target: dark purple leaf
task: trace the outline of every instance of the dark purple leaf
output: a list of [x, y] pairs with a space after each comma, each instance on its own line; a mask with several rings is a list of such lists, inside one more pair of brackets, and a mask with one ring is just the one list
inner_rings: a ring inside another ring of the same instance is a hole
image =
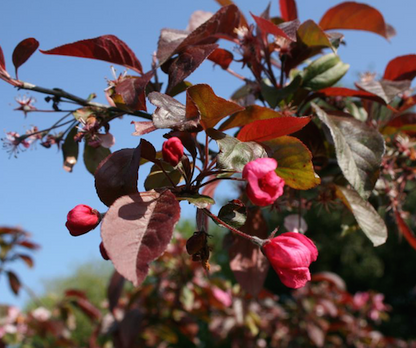
[[171, 239], [174, 228], [180, 217], [180, 208], [175, 196], [169, 191], [158, 193], [154, 191], [150, 191], [121, 197], [111, 206], [103, 219], [101, 229], [101, 236], [106, 250], [117, 271], [136, 286], [140, 285], [146, 277], [149, 269], [149, 263], [162, 255]]
[[107, 290], [107, 296], [109, 303], [109, 308], [112, 313], [114, 313], [114, 309], [117, 307], [119, 299], [122, 293], [125, 281], [125, 278], [122, 276], [115, 270], [110, 280]]
[[100, 163], [111, 154], [111, 150], [102, 146], [94, 147], [87, 144], [89, 143], [85, 143], [84, 151], [83, 156], [84, 163], [88, 171], [93, 175], [94, 175]]
[[155, 156], [155, 151], [152, 145], [142, 138], [140, 144], [134, 149], [123, 149], [116, 152], [107, 157], [103, 162], [101, 162], [95, 173], [95, 185], [97, 193], [101, 201], [108, 206], [110, 206], [117, 199], [122, 196], [138, 192], [137, 187], [138, 175], [138, 171], [140, 164], [140, 159], [143, 157], [149, 157], [151, 161]]
[[142, 110], [147, 111], [146, 102], [146, 97], [145, 93], [146, 87], [150, 80], [153, 75], [153, 72], [149, 72], [144, 75], [140, 77], [128, 76], [124, 77], [121, 81], [116, 83], [113, 94], [110, 95], [116, 106], [124, 110], [133, 111]]
[[[261, 251], [259, 247], [255, 245], [251, 242], [245, 239], [235, 236], [234, 241], [229, 250], [230, 266], [237, 280], [245, 291], [256, 297], [262, 289], [269, 267], [269, 263]], [[261, 212], [261, 210], [256, 208], [255, 210], [249, 210], [246, 223], [240, 230], [250, 235], [256, 236], [263, 239], [267, 239], [267, 224]]]
[[12, 60], [15, 67], [16, 77], [17, 79], [17, 71], [20, 66], [24, 64], [37, 49], [39, 47], [39, 43], [36, 39], [32, 38], [27, 38], [19, 43], [14, 50], [12, 56]]
[[7, 271], [8, 278], [10, 287], [11, 289], [15, 295], [19, 295], [18, 294], [21, 287], [21, 283], [19, 279], [15, 273], [11, 271]]
[[5, 71], [6, 69], [5, 61], [3, 51], [0, 45], [0, 68]]
[[48, 50], [40, 50], [42, 53], [47, 54], [68, 56], [86, 58], [101, 60], [124, 66], [142, 74], [142, 67], [140, 62], [130, 48], [122, 41], [113, 35], [106, 35], [95, 38], [78, 41], [73, 43], [67, 44]]
[[166, 90], [167, 94], [174, 87], [181, 82], [193, 72], [218, 46], [217, 44], [209, 44], [207, 45], [201, 45], [188, 47], [181, 51], [178, 56], [170, 63], [168, 73], [169, 77], [169, 81], [168, 86]]
[[156, 55], [160, 65], [164, 64], [172, 55], [175, 50], [180, 44], [189, 34], [187, 31], [171, 29], [162, 29], [161, 32], [158, 43], [158, 47]]

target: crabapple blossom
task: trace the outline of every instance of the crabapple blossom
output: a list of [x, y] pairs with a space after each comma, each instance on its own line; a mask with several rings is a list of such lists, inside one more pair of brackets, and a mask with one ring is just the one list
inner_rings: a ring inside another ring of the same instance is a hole
[[246, 189], [247, 195], [252, 203], [258, 206], [266, 206], [272, 204], [279, 197], [283, 194], [284, 180], [277, 175], [275, 171], [277, 167], [277, 161], [272, 158], [259, 158], [246, 164], [243, 170], [242, 177], [247, 180], [248, 183]]
[[314, 244], [309, 238], [302, 234], [294, 232], [287, 232], [267, 241], [263, 244], [262, 249], [267, 258], [278, 275], [283, 284], [291, 288], [299, 288], [304, 286], [311, 278], [309, 267], [311, 263], [317, 259], [318, 253], [316, 246]]

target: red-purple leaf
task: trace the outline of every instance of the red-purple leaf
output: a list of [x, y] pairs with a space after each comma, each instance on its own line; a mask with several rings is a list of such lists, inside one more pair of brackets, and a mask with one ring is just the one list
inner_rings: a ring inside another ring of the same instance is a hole
[[282, 18], [286, 21], [290, 21], [294, 20], [298, 18], [297, 9], [296, 3], [295, 0], [279, 0], [280, 10]]
[[257, 142], [266, 141], [275, 138], [293, 133], [303, 128], [311, 119], [311, 117], [280, 117], [278, 118], [259, 120], [254, 122], [247, 125], [242, 128], [237, 137], [241, 141], [245, 142], [252, 141], [259, 141]]
[[[222, 6], [225, 6], [234, 5], [234, 2], [230, 0], [215, 0], [216, 2]], [[246, 27], [248, 28], [249, 27], [248, 23], [246, 19], [242, 13], [240, 13], [240, 22], [239, 26]]]
[[382, 133], [387, 134], [385, 133], [390, 134], [389, 129], [393, 128], [393, 132], [395, 131], [399, 131], [409, 135], [410, 136], [415, 136], [416, 134], [416, 113], [406, 113], [398, 116], [389, 121], [383, 130]]
[[17, 71], [20, 66], [24, 64], [37, 49], [39, 47], [39, 43], [36, 39], [32, 38], [27, 38], [19, 43], [14, 50], [12, 56], [12, 60], [15, 67], [16, 76], [17, 78]]
[[142, 110], [147, 111], [145, 90], [148, 83], [153, 75], [153, 72], [149, 72], [140, 77], [128, 76], [124, 77], [120, 82], [117, 82], [114, 89], [114, 93], [110, 95], [116, 106], [122, 109], [126, 109], [129, 111], [133, 111]]
[[24, 261], [29, 268], [33, 268], [34, 264], [32, 257], [28, 256], [30, 255], [22, 254], [17, 254], [18, 257], [23, 261]]
[[220, 48], [216, 48], [208, 57], [208, 59], [219, 65], [222, 69], [226, 70], [229, 66], [233, 60], [233, 54], [227, 50]]
[[[259, 248], [246, 239], [234, 237], [234, 241], [229, 250], [230, 267], [234, 274], [236, 279], [240, 284], [244, 290], [256, 297], [262, 289], [269, 267], [269, 263]], [[263, 239], [267, 239], [267, 224], [263, 217], [260, 209], [256, 209], [248, 212], [246, 223], [240, 230], [250, 235], [256, 236]]]
[[382, 98], [372, 93], [364, 91], [351, 89], [342, 87], [327, 87], [329, 88], [322, 89], [316, 92], [318, 93], [328, 97], [334, 96], [351, 97], [355, 97], [363, 99], [371, 100], [385, 105], [386, 103]]
[[100, 164], [95, 173], [95, 185], [97, 193], [101, 201], [108, 206], [109, 206], [117, 199], [122, 196], [138, 192], [137, 188], [138, 172], [141, 157], [147, 158], [149, 160], [154, 160], [155, 156], [155, 151], [152, 145], [142, 138], [139, 146], [134, 149], [124, 149], [117, 151], [109, 156], [103, 161]]
[[68, 297], [75, 297], [87, 300], [87, 297], [85, 291], [80, 290], [76, 289], [69, 289], [65, 291], [65, 296]]
[[34, 250], [39, 249], [40, 249], [40, 245], [31, 242], [26, 240], [24, 240], [17, 243], [17, 244], [28, 249]]
[[101, 314], [100, 310], [93, 305], [86, 297], [78, 296], [77, 297], [76, 292], [73, 292], [66, 296], [70, 297], [74, 297], [71, 299], [71, 303], [81, 310], [91, 321], [97, 320], [96, 321], [100, 320], [101, 316]]
[[115, 270], [110, 280], [107, 290], [107, 296], [109, 304], [109, 308], [112, 313], [114, 313], [114, 309], [117, 307], [119, 299], [122, 293], [125, 281], [125, 278], [122, 276]]
[[401, 80], [413, 80], [414, 77], [416, 77], [416, 54], [406, 55], [397, 57], [389, 62], [385, 70], [384, 74], [383, 79], [388, 80], [400, 81]]
[[73, 43], [67, 44], [48, 50], [39, 50], [45, 54], [60, 55], [94, 59], [101, 60], [124, 66], [142, 74], [142, 67], [140, 62], [130, 48], [122, 41], [113, 35], [105, 35], [95, 38], [78, 41]]
[[0, 45], [0, 67], [2, 70], [6, 70], [6, 68], [4, 56], [3, 51]]
[[11, 271], [7, 271], [8, 278], [10, 287], [11, 289], [15, 295], [19, 295], [18, 294], [21, 287], [21, 283], [19, 279], [15, 273]]
[[117, 271], [124, 277], [132, 282], [135, 286], [139, 286], [147, 276], [150, 262], [162, 255], [171, 239], [174, 228], [180, 217], [180, 208], [175, 196], [169, 190], [159, 193], [151, 191], [124, 196], [115, 201], [108, 211], [103, 219], [101, 229], [101, 236], [106, 250]]
[[368, 5], [350, 1], [352, 2], [344, 2], [333, 7], [326, 12], [319, 23], [320, 27], [324, 30], [333, 29], [348, 29], [369, 31], [380, 35], [388, 39], [391, 35], [392, 28], [389, 28], [380, 12], [374, 8]]
[[193, 72], [218, 46], [217, 44], [210, 44], [206, 45], [200, 45], [196, 46], [188, 47], [181, 51], [178, 56], [173, 60], [169, 66], [168, 74], [169, 76], [169, 83], [165, 93], [168, 93], [174, 87], [181, 82]]
[[287, 35], [284, 31], [272, 22], [271, 21], [261, 17], [256, 16], [252, 14], [251, 14], [253, 18], [258, 26], [264, 33], [271, 34], [277, 37], [277, 36], [285, 38], [291, 41], [295, 41]]

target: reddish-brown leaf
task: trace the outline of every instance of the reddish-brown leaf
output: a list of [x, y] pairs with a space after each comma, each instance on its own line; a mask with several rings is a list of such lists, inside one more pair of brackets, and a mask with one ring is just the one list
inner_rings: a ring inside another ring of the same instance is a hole
[[358, 98], [370, 100], [386, 105], [386, 102], [380, 97], [376, 95], [369, 92], [357, 90], [341, 87], [327, 87], [329, 88], [321, 89], [316, 93], [321, 94], [328, 97], [334, 96], [351, 97], [356, 97]]
[[10, 287], [14, 294], [17, 296], [21, 287], [21, 283], [18, 277], [15, 273], [11, 271], [7, 271], [8, 278]]
[[311, 117], [281, 117], [277, 118], [256, 121], [247, 125], [242, 128], [237, 137], [241, 141], [245, 142], [252, 141], [266, 141], [275, 138], [293, 133], [303, 128], [311, 119]]
[[100, 310], [93, 305], [88, 299], [78, 298], [73, 298], [72, 300], [71, 298], [71, 303], [77, 307], [92, 321], [96, 321], [100, 320], [101, 316], [101, 314]]
[[387, 123], [387, 125], [383, 128], [382, 133], [386, 134], [390, 134], [392, 127], [393, 129], [393, 133], [398, 131], [402, 132], [411, 136], [415, 136], [416, 134], [416, 113], [406, 113], [397, 116]]
[[296, 3], [295, 0], [279, 0], [280, 10], [282, 18], [286, 21], [290, 21], [294, 20], [298, 18], [297, 9]]
[[208, 57], [208, 59], [219, 65], [223, 69], [227, 70], [229, 66], [233, 60], [233, 54], [227, 50], [220, 48], [216, 48]]
[[214, 127], [221, 119], [236, 112], [245, 109], [237, 104], [217, 96], [209, 85], [203, 84], [198, 84], [187, 89], [186, 116], [189, 120], [195, 118], [196, 111], [200, 117], [200, 122], [203, 128], [205, 129]]
[[119, 299], [122, 293], [125, 281], [125, 278], [122, 276], [115, 270], [109, 282], [107, 290], [107, 296], [109, 304], [109, 308], [112, 313], [114, 313], [114, 309], [117, 307]]
[[[269, 263], [258, 246], [256, 246], [251, 242], [245, 239], [237, 237], [234, 237], [234, 241], [229, 250], [230, 267], [234, 274], [236, 279], [240, 284], [244, 290], [256, 297], [262, 289], [269, 267]], [[267, 224], [261, 212], [261, 210], [256, 208], [255, 210], [249, 210], [246, 222], [240, 230], [246, 233], [263, 239], [267, 239]]]
[[39, 43], [36, 39], [32, 38], [27, 38], [19, 43], [14, 50], [12, 56], [12, 60], [15, 67], [16, 76], [17, 78], [17, 71], [20, 66], [24, 64], [37, 49], [39, 47]]
[[159, 193], [152, 191], [124, 196], [115, 201], [103, 218], [101, 229], [101, 236], [106, 250], [117, 271], [124, 277], [132, 282], [135, 286], [139, 286], [147, 276], [150, 262], [162, 255], [171, 239], [174, 227], [180, 218], [180, 208], [175, 196], [169, 190]]
[[28, 256], [30, 255], [22, 254], [17, 254], [18, 257], [23, 261], [24, 261], [29, 268], [33, 268], [34, 264], [32, 257]]
[[316, 282], [321, 281], [326, 281], [332, 284], [338, 288], [340, 290], [345, 291], [346, 289], [346, 284], [344, 280], [338, 275], [335, 273], [323, 271], [323, 272], [316, 273], [311, 276], [311, 280]]
[[29, 241], [27, 240], [22, 240], [24, 241], [19, 241], [17, 244], [28, 249], [35, 250], [40, 249], [40, 245], [37, 244]]
[[329, 9], [323, 16], [319, 23], [320, 27], [324, 30], [333, 29], [348, 29], [369, 31], [381, 35], [387, 39], [391, 36], [390, 29], [387, 25], [381, 13], [371, 6], [365, 4], [354, 2], [344, 2]]
[[385, 70], [384, 74], [383, 79], [388, 80], [400, 81], [401, 80], [412, 80], [416, 75], [416, 54], [406, 55], [397, 57], [389, 62]]
[[67, 44], [48, 50], [39, 50], [45, 54], [60, 55], [94, 59], [101, 60], [124, 66], [142, 74], [142, 67], [140, 62], [130, 48], [122, 41], [113, 35], [105, 35], [95, 38], [78, 41], [73, 43]]
[[147, 112], [145, 91], [148, 83], [153, 75], [153, 72], [149, 72], [140, 77], [128, 76], [124, 77], [120, 82], [115, 85], [114, 93], [110, 96], [113, 100], [117, 107], [131, 111], [143, 110]]
[[1, 69], [6, 70], [6, 68], [4, 56], [3, 51], [0, 45], [0, 67]]
[[415, 235], [410, 229], [406, 223], [403, 219], [400, 213], [401, 212], [395, 211], [395, 217], [398, 228], [408, 242], [412, 248], [416, 250], [416, 237]]
[[252, 16], [258, 26], [264, 33], [271, 34], [275, 36], [277, 36], [282, 37], [291, 41], [295, 41], [290, 37], [284, 31], [272, 22], [271, 21], [261, 17], [256, 16], [251, 13]]
[[[215, 0], [216, 2], [222, 6], [225, 6], [234, 5], [234, 2], [230, 0]], [[242, 13], [240, 13], [240, 25], [238, 26], [243, 26], [248, 28], [249, 27], [248, 23], [246, 19]]]
[[179, 53], [178, 57], [173, 60], [170, 64], [168, 69], [169, 81], [168, 86], [166, 91], [168, 94], [170, 90], [185, 79], [187, 77], [206, 59], [218, 46], [217, 44], [210, 44], [206, 45], [201, 45], [188, 47]]
[[122, 196], [138, 192], [137, 187], [138, 175], [138, 171], [140, 164], [140, 160], [142, 157], [147, 159], [153, 161], [155, 157], [155, 149], [150, 143], [143, 139], [141, 139], [139, 146], [134, 149], [123, 149], [116, 152], [107, 157], [104, 161], [101, 162], [95, 173], [95, 185], [97, 193], [101, 201], [108, 206], [110, 206], [117, 199]]
[[131, 134], [135, 136], [140, 136], [146, 134], [147, 134], [157, 129], [154, 125], [152, 121], [131, 121], [131, 124], [134, 124], [135, 130], [136, 131]]
[[403, 104], [402, 104], [398, 110], [400, 112], [402, 112], [409, 109], [410, 108], [416, 105], [416, 95], [413, 95], [404, 100]]
[[86, 301], [87, 297], [85, 291], [80, 290], [76, 289], [69, 289], [65, 291], [65, 296], [68, 297], [75, 297], [83, 299], [85, 299]]
[[280, 113], [275, 111], [269, 108], [256, 105], [250, 105], [243, 110], [234, 114], [229, 118], [221, 125], [220, 130], [225, 130], [236, 127], [241, 127], [258, 120], [270, 119], [284, 116]]

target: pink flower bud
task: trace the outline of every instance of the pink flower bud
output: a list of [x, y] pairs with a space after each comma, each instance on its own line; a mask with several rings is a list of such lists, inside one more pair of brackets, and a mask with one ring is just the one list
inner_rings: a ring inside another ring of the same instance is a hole
[[68, 213], [67, 218], [66, 226], [72, 236], [78, 236], [86, 233], [90, 231], [96, 227], [100, 221], [100, 216], [99, 212], [86, 205], [81, 204], [75, 207]]
[[246, 164], [242, 173], [242, 177], [247, 180], [248, 183], [246, 189], [247, 195], [252, 203], [258, 206], [266, 206], [272, 204], [279, 197], [283, 194], [284, 180], [278, 176], [275, 171], [277, 167], [277, 161], [272, 158], [260, 158]]
[[172, 166], [176, 166], [180, 161], [184, 153], [184, 149], [183, 145], [181, 141], [178, 137], [172, 137], [163, 143], [162, 150], [163, 160], [171, 164]]
[[313, 242], [307, 237], [302, 234], [294, 232], [286, 232], [264, 243], [262, 249], [274, 269], [278, 275], [283, 284], [291, 288], [299, 288], [304, 286], [311, 278], [309, 267], [311, 263], [317, 259], [318, 253], [317, 249]]

